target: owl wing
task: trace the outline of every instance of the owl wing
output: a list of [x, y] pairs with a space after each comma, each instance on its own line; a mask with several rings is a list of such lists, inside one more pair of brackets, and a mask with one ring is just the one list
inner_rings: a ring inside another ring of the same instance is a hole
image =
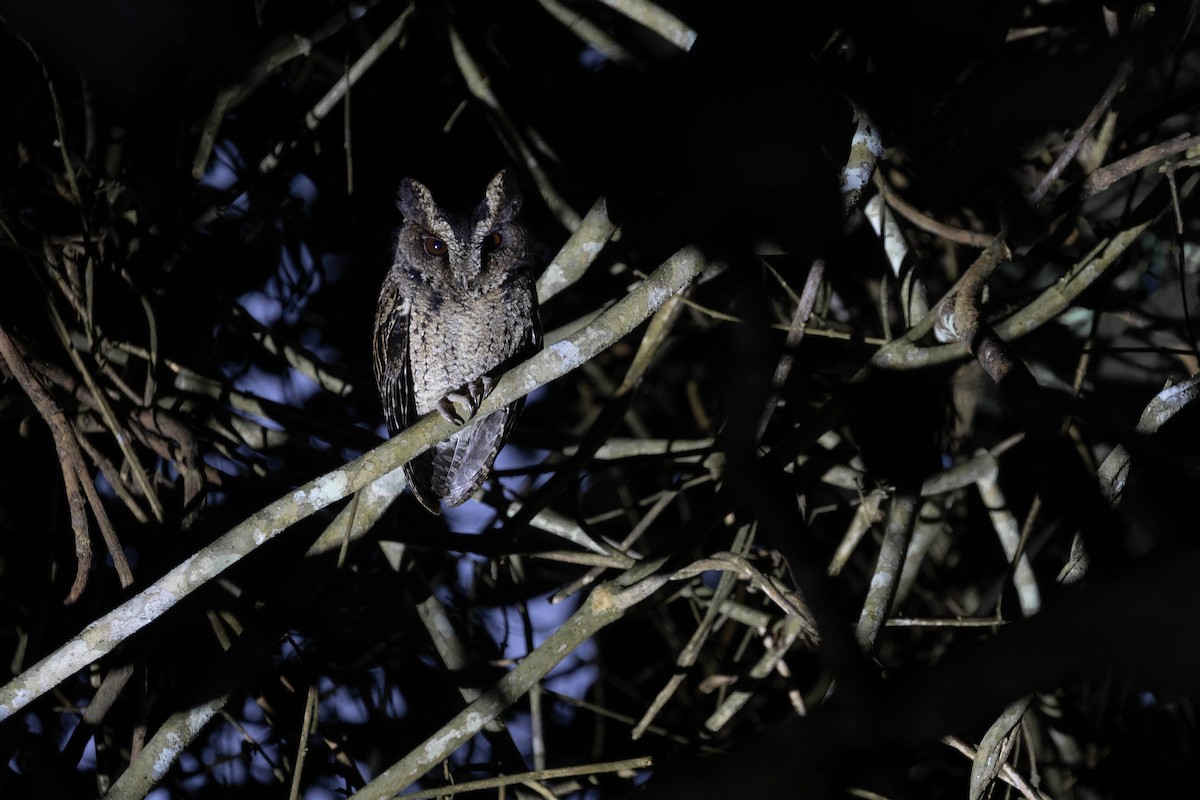
[[[373, 340], [373, 369], [389, 433], [393, 435], [407, 427], [416, 417], [412, 391], [411, 368], [408, 351], [408, 330], [411, 305], [402, 294], [396, 281], [389, 278], [383, 286], [376, 316]], [[417, 456], [403, 466], [410, 489], [421, 504], [432, 513], [440, 514], [439, 497], [431, 489], [434, 453], [427, 452]]]
[[401, 294], [395, 281], [389, 280], [384, 283], [376, 316], [373, 341], [373, 367], [375, 380], [380, 394], [386, 423], [390, 434], [394, 434], [408, 425], [414, 416], [414, 410], [411, 405], [411, 378], [408, 354], [408, 327], [410, 304]]

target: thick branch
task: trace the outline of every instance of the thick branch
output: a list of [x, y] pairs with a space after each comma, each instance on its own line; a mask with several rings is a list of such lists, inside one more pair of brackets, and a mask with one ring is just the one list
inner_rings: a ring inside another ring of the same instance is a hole
[[[121, 642], [166, 612], [184, 597], [284, 530], [392, 471], [461, 428], [433, 412], [381, 446], [279, 498], [164, 575], [159, 581], [88, 626], [77, 636], [0, 689], [0, 722], [81, 669], [110, 652]], [[586, 328], [557, 343], [505, 374], [478, 410], [477, 420], [571, 371], [627, 335], [701, 272], [704, 262], [698, 251], [685, 247]]]

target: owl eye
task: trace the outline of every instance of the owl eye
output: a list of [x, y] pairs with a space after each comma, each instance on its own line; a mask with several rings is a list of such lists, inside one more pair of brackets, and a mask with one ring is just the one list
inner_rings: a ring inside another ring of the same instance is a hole
[[495, 251], [500, 247], [503, 242], [503, 236], [498, 232], [493, 231], [485, 237], [482, 243], [482, 251], [485, 255]]
[[447, 245], [443, 240], [431, 235], [427, 235], [422, 238], [423, 248], [430, 256], [444, 256], [447, 252]]

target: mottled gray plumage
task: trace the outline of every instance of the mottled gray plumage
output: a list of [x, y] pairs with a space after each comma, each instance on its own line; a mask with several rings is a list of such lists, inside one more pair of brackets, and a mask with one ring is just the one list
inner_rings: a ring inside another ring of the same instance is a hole
[[[441, 210], [426, 187], [406, 177], [401, 183], [398, 203], [405, 220], [397, 233], [395, 257], [381, 291], [373, 336], [374, 372], [389, 430], [393, 435], [435, 408], [452, 421], [471, 424], [404, 466], [408, 481], [417, 499], [434, 514], [440, 512], [439, 501], [454, 507], [469, 498], [486, 479], [523, 406], [522, 400], [477, 420], [471, 419], [482, 398], [490, 391], [494, 376], [541, 348], [541, 334], [526, 234], [517, 217], [522, 199], [512, 179], [503, 170], [490, 181], [481, 203], [468, 219]], [[467, 411], [463, 416], [456, 413], [455, 401]]]

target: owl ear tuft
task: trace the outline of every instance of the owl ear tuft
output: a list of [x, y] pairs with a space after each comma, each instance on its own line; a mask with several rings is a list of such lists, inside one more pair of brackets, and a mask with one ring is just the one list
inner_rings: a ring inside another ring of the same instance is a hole
[[397, 199], [397, 206], [405, 219], [424, 226], [429, 224], [429, 210], [436, 207], [431, 192], [421, 183], [411, 178], [405, 177], [400, 184]]
[[523, 199], [517, 182], [509, 170], [501, 169], [492, 179], [489, 183], [477, 214], [478, 218], [492, 218], [498, 223], [502, 221], [510, 221], [515, 218], [521, 207]]

